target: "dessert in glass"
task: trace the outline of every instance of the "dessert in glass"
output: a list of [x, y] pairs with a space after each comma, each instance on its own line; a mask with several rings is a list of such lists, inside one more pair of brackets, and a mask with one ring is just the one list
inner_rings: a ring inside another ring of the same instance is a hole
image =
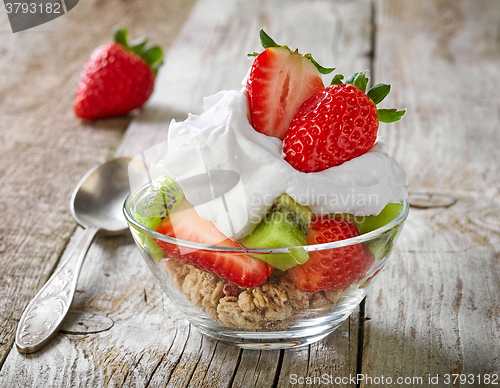
[[397, 121], [405, 112], [375, 107], [389, 92], [389, 85], [379, 84], [367, 90], [366, 72], [355, 73], [344, 81], [342, 75], [336, 75], [329, 86], [324, 87], [321, 76], [334, 70], [321, 67], [309, 54], [303, 55], [277, 44], [261, 30], [261, 39], [265, 50], [257, 56], [241, 90], [222, 91], [204, 100], [204, 113], [170, 124], [168, 140], [142, 153], [131, 164], [132, 193], [124, 204], [124, 213], [137, 246], [156, 279], [177, 308], [204, 334], [241, 347], [255, 349], [296, 347], [317, 341], [335, 330], [355, 309], [386, 262], [401, 231], [408, 213], [406, 172], [385, 152], [383, 140], [377, 137], [378, 123]]

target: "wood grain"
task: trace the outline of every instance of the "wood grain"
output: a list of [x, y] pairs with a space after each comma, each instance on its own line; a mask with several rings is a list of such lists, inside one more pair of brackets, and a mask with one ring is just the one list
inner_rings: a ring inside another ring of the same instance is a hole
[[[388, 141], [391, 151], [409, 174], [411, 192], [434, 197], [444, 196], [456, 200], [455, 204], [435, 207], [431, 204], [412, 209], [407, 224], [390, 262], [367, 298], [367, 316], [371, 319], [366, 323], [363, 359], [363, 373], [371, 376], [424, 377], [424, 386], [429, 386], [428, 377], [439, 374], [442, 385], [444, 375], [453, 373], [474, 374], [498, 373], [500, 366], [500, 214], [499, 206], [500, 154], [497, 149], [500, 142], [499, 89], [500, 48], [498, 41], [498, 24], [500, 9], [496, 1], [425, 1], [406, 3], [382, 0], [377, 2], [375, 68], [376, 82], [391, 81], [394, 91], [390, 95], [391, 104], [408, 108], [409, 114], [401, 122], [382, 130]], [[452, 386], [470, 386], [457, 383]]]
[[94, 165], [107, 159], [114, 153], [131, 118], [127, 117], [93, 122], [81, 122], [73, 116], [72, 103], [80, 70], [94, 48], [111, 39], [111, 28], [116, 23], [128, 26], [132, 36], [149, 35], [151, 39], [167, 47], [172, 43], [186, 16], [193, 1], [100, 1], [88, 0], [82, 2], [68, 14], [49, 23], [24, 32], [12, 34], [4, 7], [0, 7], [0, 125], [0, 211], [2, 218], [0, 231], [0, 368], [12, 346], [17, 322], [26, 306], [53, 270], [75, 228], [68, 208], [71, 192], [85, 172]]

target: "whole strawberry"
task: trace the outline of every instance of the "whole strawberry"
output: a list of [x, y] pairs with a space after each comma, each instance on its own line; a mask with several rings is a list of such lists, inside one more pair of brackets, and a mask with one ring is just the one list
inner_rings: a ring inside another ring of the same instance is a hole
[[383, 100], [390, 90], [390, 86], [385, 84], [377, 84], [365, 94], [366, 86], [369, 80], [365, 76], [365, 72], [360, 72], [349, 77], [345, 84], [341, 81], [343, 76], [337, 75], [330, 86], [315, 94], [306, 101], [302, 105], [292, 121], [284, 139], [284, 146], [285, 159], [296, 169], [303, 172], [318, 172], [341, 164], [368, 152], [376, 142], [379, 122], [393, 122], [399, 120], [405, 112], [392, 109], [377, 109], [376, 104]]
[[260, 36], [262, 45], [265, 49], [261, 54], [253, 53], [248, 56], [256, 56], [247, 79], [246, 88], [248, 95], [251, 119], [251, 124], [255, 130], [266, 135], [276, 137], [282, 140], [294, 116], [303, 102], [320, 90], [324, 89], [321, 75], [329, 73], [335, 69], [322, 67], [308, 54], [302, 55], [296, 50], [292, 52], [288, 47], [279, 45], [261, 29]]
[[152, 93], [157, 71], [162, 62], [163, 51], [157, 46], [146, 46], [147, 39], [143, 38], [133, 41], [130, 46], [127, 41], [127, 30], [114, 27], [114, 34], [115, 42], [106, 44], [96, 49], [85, 65], [80, 77], [74, 103], [74, 110], [77, 117], [91, 120], [105, 117], [121, 115], [140, 107], [145, 103]]
[[[308, 261], [304, 264], [295, 266], [287, 271], [288, 276], [299, 290], [308, 292], [341, 290], [361, 280], [375, 261], [373, 254], [361, 244], [310, 252]], [[319, 217], [312, 222], [309, 229], [307, 240], [308, 245], [320, 244], [342, 240], [358, 236], [357, 230], [354, 224], [346, 220], [324, 217]]]

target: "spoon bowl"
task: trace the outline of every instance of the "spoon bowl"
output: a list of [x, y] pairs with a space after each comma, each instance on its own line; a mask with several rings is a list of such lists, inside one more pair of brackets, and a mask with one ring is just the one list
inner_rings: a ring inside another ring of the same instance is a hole
[[128, 173], [129, 165], [132, 159], [123, 157], [110, 160], [96, 166], [85, 175], [74, 190], [71, 200], [71, 212], [76, 222], [85, 229], [85, 233], [76, 247], [69, 257], [55, 272], [36, 295], [24, 312], [19, 322], [15, 339], [17, 349], [21, 353], [32, 353], [37, 351], [47, 344], [57, 333], [60, 326], [69, 309], [74, 295], [79, 274], [86, 254], [96, 234], [117, 235], [123, 233], [128, 229], [127, 224], [122, 212], [122, 206], [130, 190], [129, 185]]
[[104, 234], [111, 235], [123, 233], [127, 228], [127, 224], [123, 216], [122, 207], [125, 199], [130, 191], [130, 187], [128, 179], [128, 169], [131, 159], [123, 157], [111, 160], [102, 164], [98, 165], [88, 172], [80, 181], [73, 193], [71, 201], [71, 212], [73, 217], [78, 224], [85, 228], [95, 228], [100, 230], [100, 234]]

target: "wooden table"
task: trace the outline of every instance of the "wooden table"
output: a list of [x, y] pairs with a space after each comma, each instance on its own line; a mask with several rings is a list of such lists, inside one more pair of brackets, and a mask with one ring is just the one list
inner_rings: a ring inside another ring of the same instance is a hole
[[[0, 387], [201, 387], [375, 386], [486, 387], [500, 379], [500, 340], [500, 2], [493, 0], [349, 1], [243, 0], [154, 1], [82, 0], [69, 14], [29, 31], [11, 34], [4, 7], [0, 11], [0, 291]], [[204, 337], [181, 316], [158, 287], [129, 236], [97, 238], [88, 253], [70, 315], [61, 333], [45, 348], [31, 356], [17, 353], [13, 335], [23, 310], [60, 261], [64, 260], [83, 231], [73, 222], [69, 210], [70, 194], [82, 175], [95, 164], [115, 155], [134, 156], [165, 138], [170, 120], [201, 111], [203, 97], [222, 89], [237, 89], [250, 64], [245, 53], [260, 50], [258, 31], [263, 26], [275, 40], [311, 53], [325, 66], [334, 65], [343, 75], [369, 68], [373, 82], [388, 82], [394, 87], [385, 106], [407, 107], [408, 113], [401, 122], [380, 128], [392, 156], [409, 172], [411, 212], [392, 258], [364, 302], [338, 330], [318, 343], [290, 351], [244, 351]], [[128, 26], [133, 36], [148, 35], [167, 49], [166, 63], [159, 74], [154, 95], [139, 115], [85, 123], [74, 118], [71, 107], [79, 72], [93, 48], [109, 40], [108, 32], [115, 23]]]

